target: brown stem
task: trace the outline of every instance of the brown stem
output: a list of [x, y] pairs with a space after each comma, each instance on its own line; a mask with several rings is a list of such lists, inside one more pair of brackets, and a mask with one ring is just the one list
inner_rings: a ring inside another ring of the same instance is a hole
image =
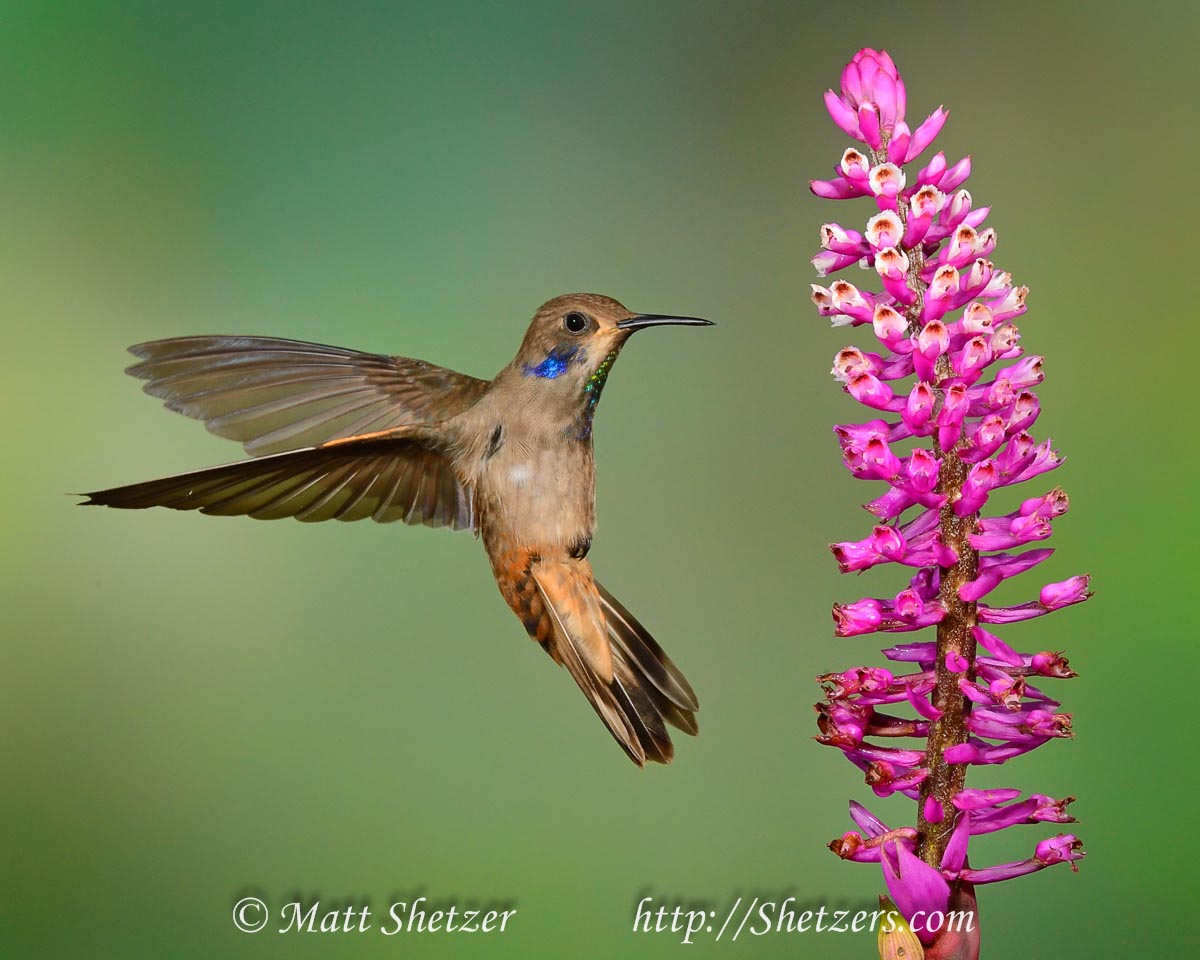
[[[917, 853], [928, 864], [938, 868], [953, 829], [953, 797], [964, 788], [967, 764], [947, 764], [943, 755], [945, 748], [966, 742], [968, 736], [965, 724], [972, 704], [960, 691], [959, 682], [962, 678], [972, 679], [976, 645], [971, 629], [976, 623], [976, 603], [962, 601], [958, 595], [959, 587], [977, 577], [979, 556], [966, 539], [976, 525], [978, 514], [958, 517], [951, 506], [958, 496], [967, 473], [967, 465], [953, 452], [942, 452], [935, 441], [935, 452], [942, 458], [937, 491], [949, 497], [940, 512], [940, 529], [943, 542], [959, 555], [954, 567], [941, 568], [940, 599], [947, 613], [937, 626], [936, 683], [932, 703], [943, 714], [930, 725], [924, 761], [930, 775], [922, 782], [919, 795], [918, 827], [921, 837]], [[944, 814], [939, 822], [932, 822], [925, 817], [926, 800], [931, 797], [939, 803]], [[953, 672], [947, 664], [947, 654], [955, 653], [968, 664], [966, 671]], [[940, 359], [937, 371], [942, 374]]]

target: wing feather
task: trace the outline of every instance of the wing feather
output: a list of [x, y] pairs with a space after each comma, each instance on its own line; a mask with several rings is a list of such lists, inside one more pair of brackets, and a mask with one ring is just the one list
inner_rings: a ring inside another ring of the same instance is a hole
[[127, 369], [130, 374], [146, 381], [143, 389], [183, 415], [203, 421], [212, 433], [242, 442], [248, 454], [263, 455], [304, 448], [370, 431], [382, 431], [415, 424], [431, 424], [455, 416], [475, 403], [487, 389], [487, 382], [418, 360], [349, 350], [325, 345], [267, 337], [195, 336], [148, 342], [130, 348], [140, 361]]
[[122, 508], [165, 507], [225, 516], [247, 515], [257, 519], [295, 518], [306, 521], [374, 519], [383, 523], [401, 519], [407, 523], [470, 529], [475, 524], [469, 491], [460, 484], [452, 466], [440, 452], [414, 436], [357, 440], [277, 454], [88, 494], [86, 503]]

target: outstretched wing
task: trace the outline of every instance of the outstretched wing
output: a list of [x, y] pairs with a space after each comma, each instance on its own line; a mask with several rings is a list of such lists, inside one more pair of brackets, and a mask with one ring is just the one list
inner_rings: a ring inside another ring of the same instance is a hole
[[268, 337], [192, 336], [149, 342], [129, 348], [141, 360], [126, 371], [147, 382], [143, 391], [164, 400], [166, 407], [203, 422], [212, 433], [242, 442], [248, 454], [261, 455], [314, 446], [334, 439], [388, 430], [405, 425], [434, 423], [454, 416], [473, 405], [486, 390], [487, 382], [418, 360], [367, 353], [317, 344]]
[[333, 519], [347, 521], [371, 518], [379, 523], [401, 520], [409, 524], [471, 529], [474, 521], [470, 492], [459, 483], [448, 459], [419, 436], [338, 440], [331, 444], [253, 459], [132, 485], [87, 494], [86, 504], [132, 509], [160, 506], [178, 510], [198, 510], [204, 514], [274, 519], [289, 517], [311, 522]]

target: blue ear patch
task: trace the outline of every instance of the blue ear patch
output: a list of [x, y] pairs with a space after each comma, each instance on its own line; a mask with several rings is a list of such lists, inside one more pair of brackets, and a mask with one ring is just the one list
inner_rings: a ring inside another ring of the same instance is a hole
[[546, 379], [556, 379], [564, 373], [579, 350], [578, 346], [553, 350], [537, 366], [524, 365], [523, 369], [526, 376], [535, 376]]

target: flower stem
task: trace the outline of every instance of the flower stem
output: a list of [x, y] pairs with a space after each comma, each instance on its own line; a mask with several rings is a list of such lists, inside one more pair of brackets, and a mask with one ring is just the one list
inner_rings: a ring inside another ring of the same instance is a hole
[[[968, 535], [978, 522], [978, 513], [961, 518], [955, 514], [952, 505], [957, 499], [967, 472], [967, 465], [952, 451], [940, 451], [935, 439], [934, 447], [942, 461], [939, 472], [938, 491], [948, 498], [940, 513], [940, 529], [943, 542], [958, 553], [958, 562], [951, 568], [941, 568], [940, 599], [947, 613], [937, 627], [936, 685], [931, 702], [942, 714], [931, 723], [923, 764], [930, 772], [920, 786], [918, 827], [921, 837], [917, 853], [930, 866], [939, 867], [954, 825], [952, 798], [965, 787], [967, 764], [948, 764], [943, 757], [944, 749], [967, 741], [966, 720], [972, 704], [961, 692], [959, 682], [963, 677], [973, 680], [970, 664], [974, 662], [976, 643], [971, 630], [976, 622], [976, 603], [961, 600], [958, 593], [960, 587], [978, 575], [979, 553], [969, 544]], [[943, 814], [939, 823], [926, 819], [926, 801], [931, 797], [940, 805]], [[968, 664], [966, 671], [954, 672], [947, 661], [950, 654], [960, 663]]]

